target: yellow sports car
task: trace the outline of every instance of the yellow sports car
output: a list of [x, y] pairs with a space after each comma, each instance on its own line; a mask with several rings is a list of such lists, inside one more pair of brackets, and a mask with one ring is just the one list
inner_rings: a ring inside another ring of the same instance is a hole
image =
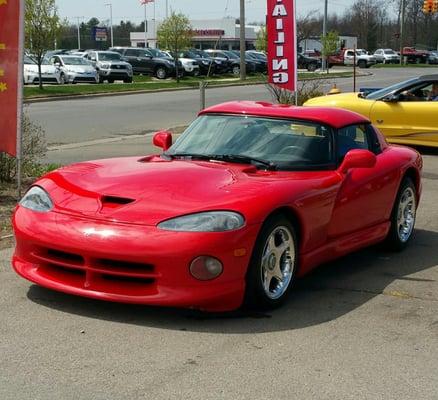
[[354, 111], [369, 118], [380, 130], [390, 143], [406, 144], [438, 147], [438, 75], [427, 75], [412, 79], [378, 90], [364, 91], [360, 93], [350, 93], [330, 95], [315, 98], [306, 102], [303, 106], [314, 106], [337, 107]]

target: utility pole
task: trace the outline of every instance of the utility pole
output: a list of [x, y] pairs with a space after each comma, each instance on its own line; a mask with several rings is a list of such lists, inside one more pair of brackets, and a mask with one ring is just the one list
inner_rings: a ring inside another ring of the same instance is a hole
[[403, 58], [404, 38], [405, 33], [404, 30], [405, 16], [406, 0], [402, 0], [401, 8], [401, 12], [400, 31], [400, 65], [403, 65], [404, 61]]
[[[323, 28], [323, 38], [325, 38], [327, 34], [327, 30], [328, 10], [328, 0], [325, 0], [324, 9]], [[327, 63], [327, 56], [325, 55], [323, 55], [322, 62], [322, 71], [324, 72], [326, 71]]]
[[80, 17], [77, 17], [77, 30], [78, 46], [78, 50], [82, 49], [81, 48], [81, 44], [80, 29]]
[[245, 10], [245, 0], [240, 0], [240, 78], [242, 81], [246, 79], [246, 33]]
[[109, 3], [104, 5], [109, 6], [110, 10], [110, 20], [111, 38], [111, 47], [114, 47], [114, 43], [113, 26], [113, 20], [112, 7], [112, 3]]
[[145, 41], [144, 48], [147, 48], [148, 46], [147, 40], [148, 38], [148, 31], [147, 14], [147, 2], [145, 2], [144, 5], [144, 27]]
[[168, 0], [166, 0], [165, 7], [166, 5], [166, 9], [165, 16], [166, 14], [166, 19], [168, 19], [169, 15], [169, 11]]

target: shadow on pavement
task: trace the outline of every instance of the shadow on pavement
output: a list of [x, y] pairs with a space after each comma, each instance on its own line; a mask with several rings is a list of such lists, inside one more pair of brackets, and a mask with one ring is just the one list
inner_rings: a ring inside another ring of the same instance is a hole
[[60, 311], [96, 319], [134, 325], [164, 329], [223, 334], [259, 333], [299, 329], [334, 320], [354, 310], [383, 292], [392, 283], [397, 280], [407, 280], [415, 282], [435, 282], [431, 280], [408, 276], [438, 265], [438, 232], [417, 230], [410, 247], [401, 253], [386, 252], [378, 247], [374, 247], [352, 254], [337, 261], [320, 267], [311, 274], [297, 282], [293, 292], [282, 308], [268, 313], [254, 313], [241, 311], [230, 313], [215, 315], [191, 311], [118, 304], [86, 299], [55, 292], [33, 285], [28, 292], [28, 298], [35, 303]]

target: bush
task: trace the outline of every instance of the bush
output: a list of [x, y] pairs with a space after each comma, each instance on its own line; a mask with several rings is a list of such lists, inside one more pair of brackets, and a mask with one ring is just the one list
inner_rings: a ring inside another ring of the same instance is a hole
[[[304, 80], [298, 82], [298, 88], [297, 105], [301, 106], [308, 100], [315, 97], [323, 96], [324, 94], [322, 87], [323, 84], [326, 84], [326, 80], [316, 79], [312, 79], [310, 80]], [[295, 93], [289, 91], [281, 88], [275, 85], [269, 84], [267, 86], [273, 98], [273, 101], [278, 104], [295, 105]]]
[[[47, 147], [45, 132], [41, 126], [31, 121], [27, 115], [24, 115], [22, 121], [22, 130], [23, 134], [22, 141], [22, 171], [23, 177], [36, 177], [46, 168], [41, 164], [41, 160], [46, 155]], [[15, 157], [12, 157], [4, 153], [0, 153], [0, 182], [5, 183], [13, 181], [16, 177], [17, 171], [17, 162]]]

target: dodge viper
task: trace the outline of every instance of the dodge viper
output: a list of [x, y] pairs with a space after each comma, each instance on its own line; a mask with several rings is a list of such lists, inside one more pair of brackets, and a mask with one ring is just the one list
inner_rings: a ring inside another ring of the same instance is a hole
[[314, 98], [305, 103], [306, 106], [338, 107], [357, 112], [370, 119], [374, 124], [384, 135], [388, 141], [392, 143], [438, 147], [438, 75], [427, 75], [408, 80], [382, 89], [371, 91], [365, 90], [360, 93], [344, 93]]
[[220, 312], [245, 306], [267, 308], [279, 306], [285, 299], [297, 279], [320, 264], [373, 244], [384, 241], [395, 250], [405, 248], [412, 236], [421, 189], [422, 159], [416, 151], [404, 147], [388, 145], [384, 138], [368, 119], [358, 114], [341, 109], [292, 107], [259, 102], [231, 102], [205, 109], [173, 145], [171, 133], [164, 131], [156, 133], [152, 142], [164, 152], [144, 157], [122, 158], [79, 163], [56, 170], [37, 181], [22, 198], [13, 216], [16, 244], [12, 265], [19, 275], [43, 287], [71, 294], [109, 301], [189, 308]]

